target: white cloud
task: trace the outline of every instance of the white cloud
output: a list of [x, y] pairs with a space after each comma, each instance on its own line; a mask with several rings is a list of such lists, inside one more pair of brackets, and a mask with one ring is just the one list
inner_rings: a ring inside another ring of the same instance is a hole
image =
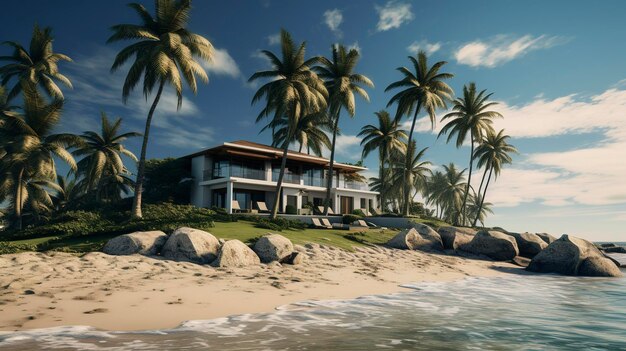
[[542, 35], [534, 38], [531, 34], [520, 37], [516, 37], [509, 35], [499, 35], [484, 41], [478, 40], [464, 44], [455, 52], [455, 57], [458, 63], [468, 65], [474, 67], [494, 67], [505, 63], [522, 56], [531, 51], [542, 49], [546, 49], [565, 42], [565, 39], [560, 37]]
[[[346, 161], [351, 162], [356, 161], [361, 159], [361, 148], [360, 146], [361, 138], [355, 135], [342, 134], [337, 136], [335, 149], [336, 153], [335, 160], [338, 162]], [[330, 157], [330, 150], [323, 149], [323, 157]], [[329, 135], [329, 137], [332, 141], [332, 135]]]
[[343, 21], [343, 16], [342, 12], [338, 9], [331, 9], [333, 10], [328, 10], [324, 12], [323, 16], [324, 18], [324, 22], [328, 27], [331, 31], [338, 35], [342, 34], [340, 33], [339, 27]]
[[357, 50], [362, 56], [362, 49], [359, 44], [358, 41], [355, 41], [355, 42], [347, 46], [348, 50], [354, 49]]
[[209, 72], [219, 75], [224, 75], [229, 76], [233, 78], [237, 78], [242, 74], [237, 64], [234, 59], [230, 55], [226, 49], [220, 49], [214, 48], [214, 54], [212, 62], [202, 62], [203, 67]]
[[281, 38], [280, 33], [276, 33], [266, 37], [267, 40], [269, 45], [273, 46], [274, 45], [279, 45], [280, 43]]
[[420, 41], [415, 41], [408, 46], [407, 50], [413, 54], [416, 54], [421, 50], [425, 51], [429, 55], [434, 53], [440, 50], [442, 46], [443, 45], [439, 42], [434, 43], [430, 43], [424, 40]]
[[379, 20], [377, 24], [377, 31], [386, 31], [391, 29], [398, 28], [403, 24], [414, 19], [414, 15], [411, 11], [411, 4], [393, 1], [389, 1], [383, 7], [375, 6], [379, 16]]

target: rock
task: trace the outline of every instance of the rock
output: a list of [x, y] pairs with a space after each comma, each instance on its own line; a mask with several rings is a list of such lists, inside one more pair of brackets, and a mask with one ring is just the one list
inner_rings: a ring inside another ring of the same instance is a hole
[[[601, 276], [621, 276], [615, 273], [620, 273], [615, 263], [610, 260], [606, 260], [602, 253], [591, 242], [564, 234], [562, 237], [550, 244], [542, 251], [533, 258], [527, 268], [530, 271], [544, 273], [556, 273], [566, 275], [578, 275], [584, 272], [584, 275]], [[586, 263], [582, 263], [590, 258]]]
[[220, 267], [239, 267], [260, 264], [260, 260], [256, 253], [245, 244], [238, 240], [229, 240], [221, 247], [217, 259], [212, 264], [213, 266]]
[[520, 256], [516, 256], [516, 257], [512, 259], [512, 263], [513, 263], [521, 267], [525, 267], [524, 268], [528, 266], [530, 262], [530, 259], [525, 257]]
[[611, 247], [606, 247], [602, 248], [602, 251], [609, 253], [621, 253], [626, 254], [626, 248], [624, 247], [618, 246], [615, 246]]
[[466, 246], [467, 251], [480, 255], [484, 255], [491, 258], [491, 259], [503, 261], [510, 260], [519, 255], [519, 250], [515, 239], [509, 235], [497, 231], [489, 230], [480, 230], [474, 237], [470, 244]]
[[161, 231], [148, 231], [144, 232], [135, 232], [118, 236], [108, 241], [102, 249], [103, 252], [110, 255], [125, 255], [140, 254], [153, 256], [159, 253], [167, 240], [167, 235]]
[[208, 232], [186, 227], [181, 227], [174, 231], [170, 236], [164, 246], [162, 252], [162, 256], [168, 259], [191, 262], [201, 264], [206, 264], [216, 260], [220, 246], [218, 239]]
[[26, 295], [34, 295], [35, 293], [35, 291], [30, 289], [26, 290], [25, 290], [23, 294]]
[[548, 244], [550, 244], [555, 241], [557, 240], [557, 238], [547, 233], [536, 233], [536, 235], [540, 237], [542, 240]]
[[617, 265], [611, 260], [605, 257], [591, 256], [582, 261], [578, 269], [578, 276], [590, 276], [613, 277], [619, 277], [623, 275]]
[[[430, 250], [435, 249], [440, 250], [443, 248], [440, 237], [438, 241], [433, 238], [431, 233], [424, 236], [415, 228], [409, 228], [411, 229], [406, 229], [400, 232], [390, 240], [387, 242], [387, 246], [398, 249], [413, 250]], [[429, 228], [434, 234], [439, 235], [430, 228]]]
[[438, 232], [441, 238], [444, 249], [458, 250], [471, 242], [476, 233], [476, 230], [469, 228], [458, 227], [450, 226], [446, 226], [438, 228]]
[[298, 265], [303, 263], [305, 259], [305, 254], [301, 252], [295, 251], [289, 255], [289, 257], [284, 262], [293, 265]]
[[263, 263], [268, 263], [274, 261], [282, 262], [290, 256], [294, 250], [293, 245], [290, 240], [279, 234], [267, 234], [259, 239], [254, 245], [253, 249]]
[[430, 227], [426, 225], [419, 223], [415, 223], [411, 225], [416, 230], [421, 237], [424, 242], [418, 245], [417, 249], [424, 250], [436, 250], [440, 251], [443, 250], [443, 246], [441, 236], [434, 230]]
[[532, 258], [548, 246], [546, 242], [537, 235], [532, 233], [507, 233], [511, 236], [515, 238], [519, 251], [520, 255], [525, 257]]

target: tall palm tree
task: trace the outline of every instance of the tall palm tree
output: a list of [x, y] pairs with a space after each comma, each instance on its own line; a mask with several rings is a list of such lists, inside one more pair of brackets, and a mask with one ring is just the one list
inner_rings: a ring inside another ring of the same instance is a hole
[[431, 174], [426, 184], [426, 192], [427, 204], [435, 206], [436, 212], [437, 217], [442, 218], [443, 216], [443, 203], [444, 205], [443, 196], [443, 190], [445, 189], [447, 181], [445, 176], [442, 172], [437, 170]]
[[469, 196], [469, 201], [467, 207], [468, 214], [471, 218], [475, 218], [474, 226], [476, 225], [475, 222], [479, 221], [483, 227], [487, 214], [493, 214], [493, 210], [490, 208], [494, 205], [489, 202], [484, 202], [482, 195], [478, 194], [473, 194]]
[[[387, 111], [383, 110], [374, 113], [378, 120], [378, 126], [370, 124], [363, 127], [358, 135], [363, 138], [360, 144], [363, 148], [362, 157], [367, 157], [373, 150], [379, 150], [379, 179], [384, 179], [385, 174], [385, 165], [388, 161], [388, 158], [395, 150], [406, 151], [406, 143], [407, 135], [405, 131], [400, 129], [396, 120], [391, 118]], [[382, 209], [385, 210], [386, 198], [386, 189], [382, 187], [381, 198]]]
[[119, 118], [114, 121], [110, 121], [105, 113], [101, 112], [101, 132], [87, 131], [82, 134], [85, 143], [79, 148], [72, 153], [76, 156], [84, 157], [78, 162], [77, 177], [80, 178], [86, 192], [95, 192], [96, 198], [96, 202], [100, 200], [102, 187], [105, 179], [119, 175], [130, 174], [122, 161], [122, 156], [126, 156], [136, 163], [138, 158], [130, 151], [124, 147], [123, 142], [130, 137], [142, 136], [140, 133], [130, 132], [120, 134], [120, 130], [122, 119]]
[[[402, 79], [390, 84], [385, 90], [385, 92], [399, 88], [401, 90], [392, 97], [388, 103], [387, 107], [397, 103], [397, 109], [395, 118], [399, 121], [402, 116], [413, 116], [411, 128], [409, 133], [408, 144], [410, 145], [413, 139], [413, 135], [418, 114], [424, 109], [428, 114], [433, 128], [436, 122], [436, 118], [435, 113], [438, 108], [446, 108], [446, 102], [452, 98], [453, 90], [443, 81], [454, 76], [449, 73], [444, 73], [440, 72], [441, 68], [448, 62], [440, 61], [429, 67], [426, 52], [420, 51], [416, 57], [408, 56], [412, 64], [414, 71], [404, 67], [397, 68], [403, 75]], [[408, 215], [409, 193], [408, 189], [405, 193], [405, 201], [404, 214]], [[403, 180], [404, 187], [410, 187], [408, 180]]]
[[[500, 173], [504, 165], [512, 163], [512, 159], [510, 154], [519, 152], [514, 146], [508, 143], [509, 136], [504, 134], [504, 130], [501, 130], [497, 133], [491, 131], [484, 136], [482, 142], [475, 151], [474, 156], [478, 161], [477, 164], [479, 168], [485, 166], [485, 175], [488, 168], [489, 170], [489, 175], [482, 195], [480, 195], [481, 199], [481, 202], [479, 206], [479, 212], [484, 204], [483, 204], [493, 172], [497, 178]], [[476, 217], [473, 222], [473, 226], [475, 226], [477, 221], [480, 218]]]
[[67, 148], [81, 144], [81, 140], [78, 136], [70, 134], [52, 134], [53, 129], [58, 125], [63, 101], [58, 99], [47, 105], [34, 87], [26, 85], [24, 91], [24, 116], [20, 115], [6, 119], [0, 130], [0, 152], [3, 156], [0, 160], [0, 202], [8, 198], [11, 202], [18, 229], [22, 229], [22, 210], [30, 198], [36, 206], [30, 206], [36, 208], [41, 204], [50, 205], [49, 196], [42, 194], [41, 189], [54, 189], [56, 176], [55, 161], [56, 157], [66, 162], [72, 170], [76, 170], [76, 163]]
[[191, 0], [155, 0], [155, 17], [153, 17], [142, 4], [132, 3], [128, 5], [141, 17], [141, 24], [121, 24], [111, 27], [113, 33], [106, 43], [128, 40], [138, 41], [121, 50], [117, 55], [111, 69], [115, 71], [134, 56], [134, 61], [127, 74], [122, 93], [123, 102], [126, 103], [131, 92], [143, 77], [143, 93], [146, 98], [158, 86], [156, 94], [147, 116], [137, 173], [132, 213], [133, 218], [142, 218], [141, 202], [145, 171], [145, 162], [151, 124], [154, 113], [166, 83], [173, 87], [178, 97], [178, 109], [182, 104], [182, 93], [183, 85], [181, 74], [193, 93], [197, 93], [196, 75], [207, 84], [208, 76], [196, 59], [200, 59], [209, 62], [213, 57], [213, 46], [207, 39], [200, 35], [191, 32], [186, 28], [191, 9]]
[[[410, 185], [409, 187], [404, 186], [402, 191], [404, 196], [403, 200], [403, 207], [407, 206], [404, 201], [411, 201], [414, 196], [418, 192], [423, 190], [428, 176], [432, 172], [428, 167], [432, 162], [422, 160], [428, 148], [417, 151], [417, 146], [415, 141], [412, 141], [411, 144], [406, 146], [406, 153], [395, 152], [393, 158], [394, 177], [392, 181], [397, 184], [403, 184], [404, 181], [408, 181]], [[409, 196], [407, 197], [404, 193], [405, 191], [409, 191]], [[415, 193], [411, 191], [415, 189]]]
[[469, 134], [471, 148], [470, 154], [468, 180], [462, 207], [463, 224], [467, 219], [465, 210], [472, 177], [475, 143], [480, 141], [485, 134], [493, 130], [492, 123], [494, 118], [503, 117], [500, 113], [488, 109], [498, 104], [487, 100], [493, 95], [487, 94], [485, 89], [477, 93], [476, 84], [472, 82], [463, 87], [463, 97], [454, 100], [453, 111], [447, 114], [442, 118], [442, 122], [448, 119], [451, 119], [440, 131], [439, 136], [448, 134], [447, 143], [456, 135], [456, 147], [459, 148], [462, 146]]
[[[320, 112], [309, 114], [299, 119], [294, 131], [292, 138], [292, 142], [297, 142], [299, 145], [299, 152], [303, 152], [304, 148], [309, 155], [312, 151], [313, 155], [321, 156], [323, 148], [331, 149], [331, 142], [327, 133], [331, 131], [333, 125], [325, 110]], [[282, 146], [289, 133], [289, 122], [287, 118], [283, 118], [276, 120], [272, 120], [262, 131], [270, 127], [272, 128], [273, 132], [272, 146], [277, 147]]]
[[296, 46], [291, 36], [286, 30], [281, 29], [281, 49], [282, 59], [270, 51], [265, 50], [261, 51], [271, 62], [273, 67], [269, 70], [256, 72], [250, 77], [249, 82], [261, 79], [270, 80], [260, 87], [252, 99], [252, 105], [263, 98], [267, 102], [257, 118], [257, 122], [270, 117], [274, 122], [285, 118], [287, 131], [282, 145], [283, 152], [280, 170], [275, 193], [275, 197], [271, 215], [272, 219], [277, 216], [289, 144], [293, 139], [300, 119], [310, 114], [322, 111], [326, 108], [326, 100], [328, 93], [321, 79], [310, 69], [311, 65], [317, 62], [318, 58], [305, 59], [305, 50], [306, 46], [304, 42]]
[[369, 96], [362, 86], [369, 87], [374, 87], [373, 83], [368, 77], [354, 72], [360, 56], [358, 50], [354, 49], [347, 50], [343, 45], [336, 44], [332, 46], [332, 59], [320, 57], [320, 65], [315, 68], [321, 78], [324, 79], [329, 94], [328, 103], [330, 115], [334, 123], [329, 169], [329, 175], [327, 179], [325, 204], [324, 207], [324, 214], [328, 215], [333, 178], [333, 173], [336, 142], [341, 111], [343, 109], [347, 110], [350, 116], [354, 117], [356, 111], [355, 94], [356, 93], [369, 102]]
[[59, 72], [57, 63], [60, 61], [73, 61], [68, 56], [59, 53], [55, 53], [52, 46], [53, 40], [51, 28], [47, 27], [42, 29], [35, 24], [30, 44], [29, 50], [27, 50], [17, 42], [8, 41], [3, 44], [13, 47], [13, 52], [11, 56], [0, 56], [0, 61], [8, 61], [9, 63], [0, 68], [1, 84], [5, 85], [13, 78], [17, 78], [17, 81], [9, 93], [7, 98], [10, 100], [17, 96], [23, 89], [25, 84], [33, 86], [41, 86], [46, 93], [51, 97], [57, 99], [63, 99], [63, 95], [61, 90], [56, 83], [57, 80], [72, 89], [72, 85], [69, 79]]

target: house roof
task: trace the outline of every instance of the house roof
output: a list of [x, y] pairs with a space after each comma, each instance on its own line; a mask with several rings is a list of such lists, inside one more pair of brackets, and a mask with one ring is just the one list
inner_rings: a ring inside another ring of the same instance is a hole
[[[277, 160], [281, 159], [283, 153], [282, 149], [277, 148], [267, 145], [244, 140], [239, 140], [231, 142], [226, 142], [221, 145], [203, 150], [197, 152], [183, 157], [190, 158], [202, 155], [209, 155], [222, 154], [255, 158], [269, 160]], [[328, 166], [329, 160], [325, 158], [311, 155], [304, 153], [288, 150], [287, 156], [288, 160], [297, 161], [305, 163]], [[356, 172], [366, 170], [367, 168], [334, 162], [334, 168], [339, 170], [351, 172]]]

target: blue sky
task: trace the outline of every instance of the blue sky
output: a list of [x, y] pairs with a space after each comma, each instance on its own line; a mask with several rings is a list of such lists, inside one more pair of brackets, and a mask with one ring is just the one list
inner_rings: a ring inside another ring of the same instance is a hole
[[[374, 112], [384, 108], [390, 96], [383, 88], [400, 77], [395, 68], [409, 63], [406, 57], [420, 48], [428, 51], [433, 60], [447, 60], [446, 70], [456, 75], [450, 82], [456, 93], [469, 81], [493, 93], [505, 118], [495, 125], [506, 130], [520, 151], [511, 167], [505, 170], [490, 189], [487, 200], [494, 203], [495, 214], [486, 223], [518, 231], [549, 232], [556, 235], [567, 233], [595, 240], [626, 240], [626, 183], [626, 89], [626, 27], [623, 23], [626, 1], [324, 1], [308, 2], [280, 0], [195, 1], [189, 29], [207, 37], [216, 48], [216, 60], [208, 67], [210, 84], [200, 86], [196, 97], [187, 90], [181, 111], [176, 111], [173, 94], [168, 90], [157, 111], [148, 157], [180, 156], [229, 140], [246, 139], [269, 144], [270, 134], [259, 134], [260, 126], [253, 123], [261, 107], [249, 104], [256, 88], [246, 80], [254, 71], [266, 68], [268, 63], [257, 54], [261, 48], [277, 52], [276, 36], [281, 27], [290, 31], [297, 42], [306, 40], [308, 55], [329, 55], [331, 45], [338, 42], [359, 48], [362, 56], [357, 70], [374, 80], [375, 88], [369, 90], [371, 101], [358, 100], [356, 117], [342, 116], [338, 161], [357, 161], [360, 154], [358, 132], [362, 125], [375, 122]], [[110, 25], [139, 21], [124, 1], [21, 1], [3, 7], [1, 39], [28, 43], [34, 23], [54, 27], [55, 50], [73, 57], [74, 63], [61, 64], [61, 70], [72, 79], [74, 90], [65, 89], [66, 104], [61, 131], [78, 132], [97, 129], [100, 111], [124, 118], [126, 129], [141, 131], [148, 107], [141, 94], [133, 95], [126, 106], [122, 105], [121, 90], [125, 72], [108, 73], [114, 54], [124, 45], [106, 45]], [[426, 120], [420, 120], [416, 137], [420, 147], [429, 147], [427, 158], [437, 166], [451, 162], [467, 168], [469, 148], [457, 149], [437, 139]], [[366, 158], [371, 174], [376, 173], [376, 158]], [[139, 139], [129, 142], [129, 148], [139, 154]], [[142, 1], [152, 10], [153, 1]], [[2, 47], [0, 54], [8, 54], [8, 48]]]

